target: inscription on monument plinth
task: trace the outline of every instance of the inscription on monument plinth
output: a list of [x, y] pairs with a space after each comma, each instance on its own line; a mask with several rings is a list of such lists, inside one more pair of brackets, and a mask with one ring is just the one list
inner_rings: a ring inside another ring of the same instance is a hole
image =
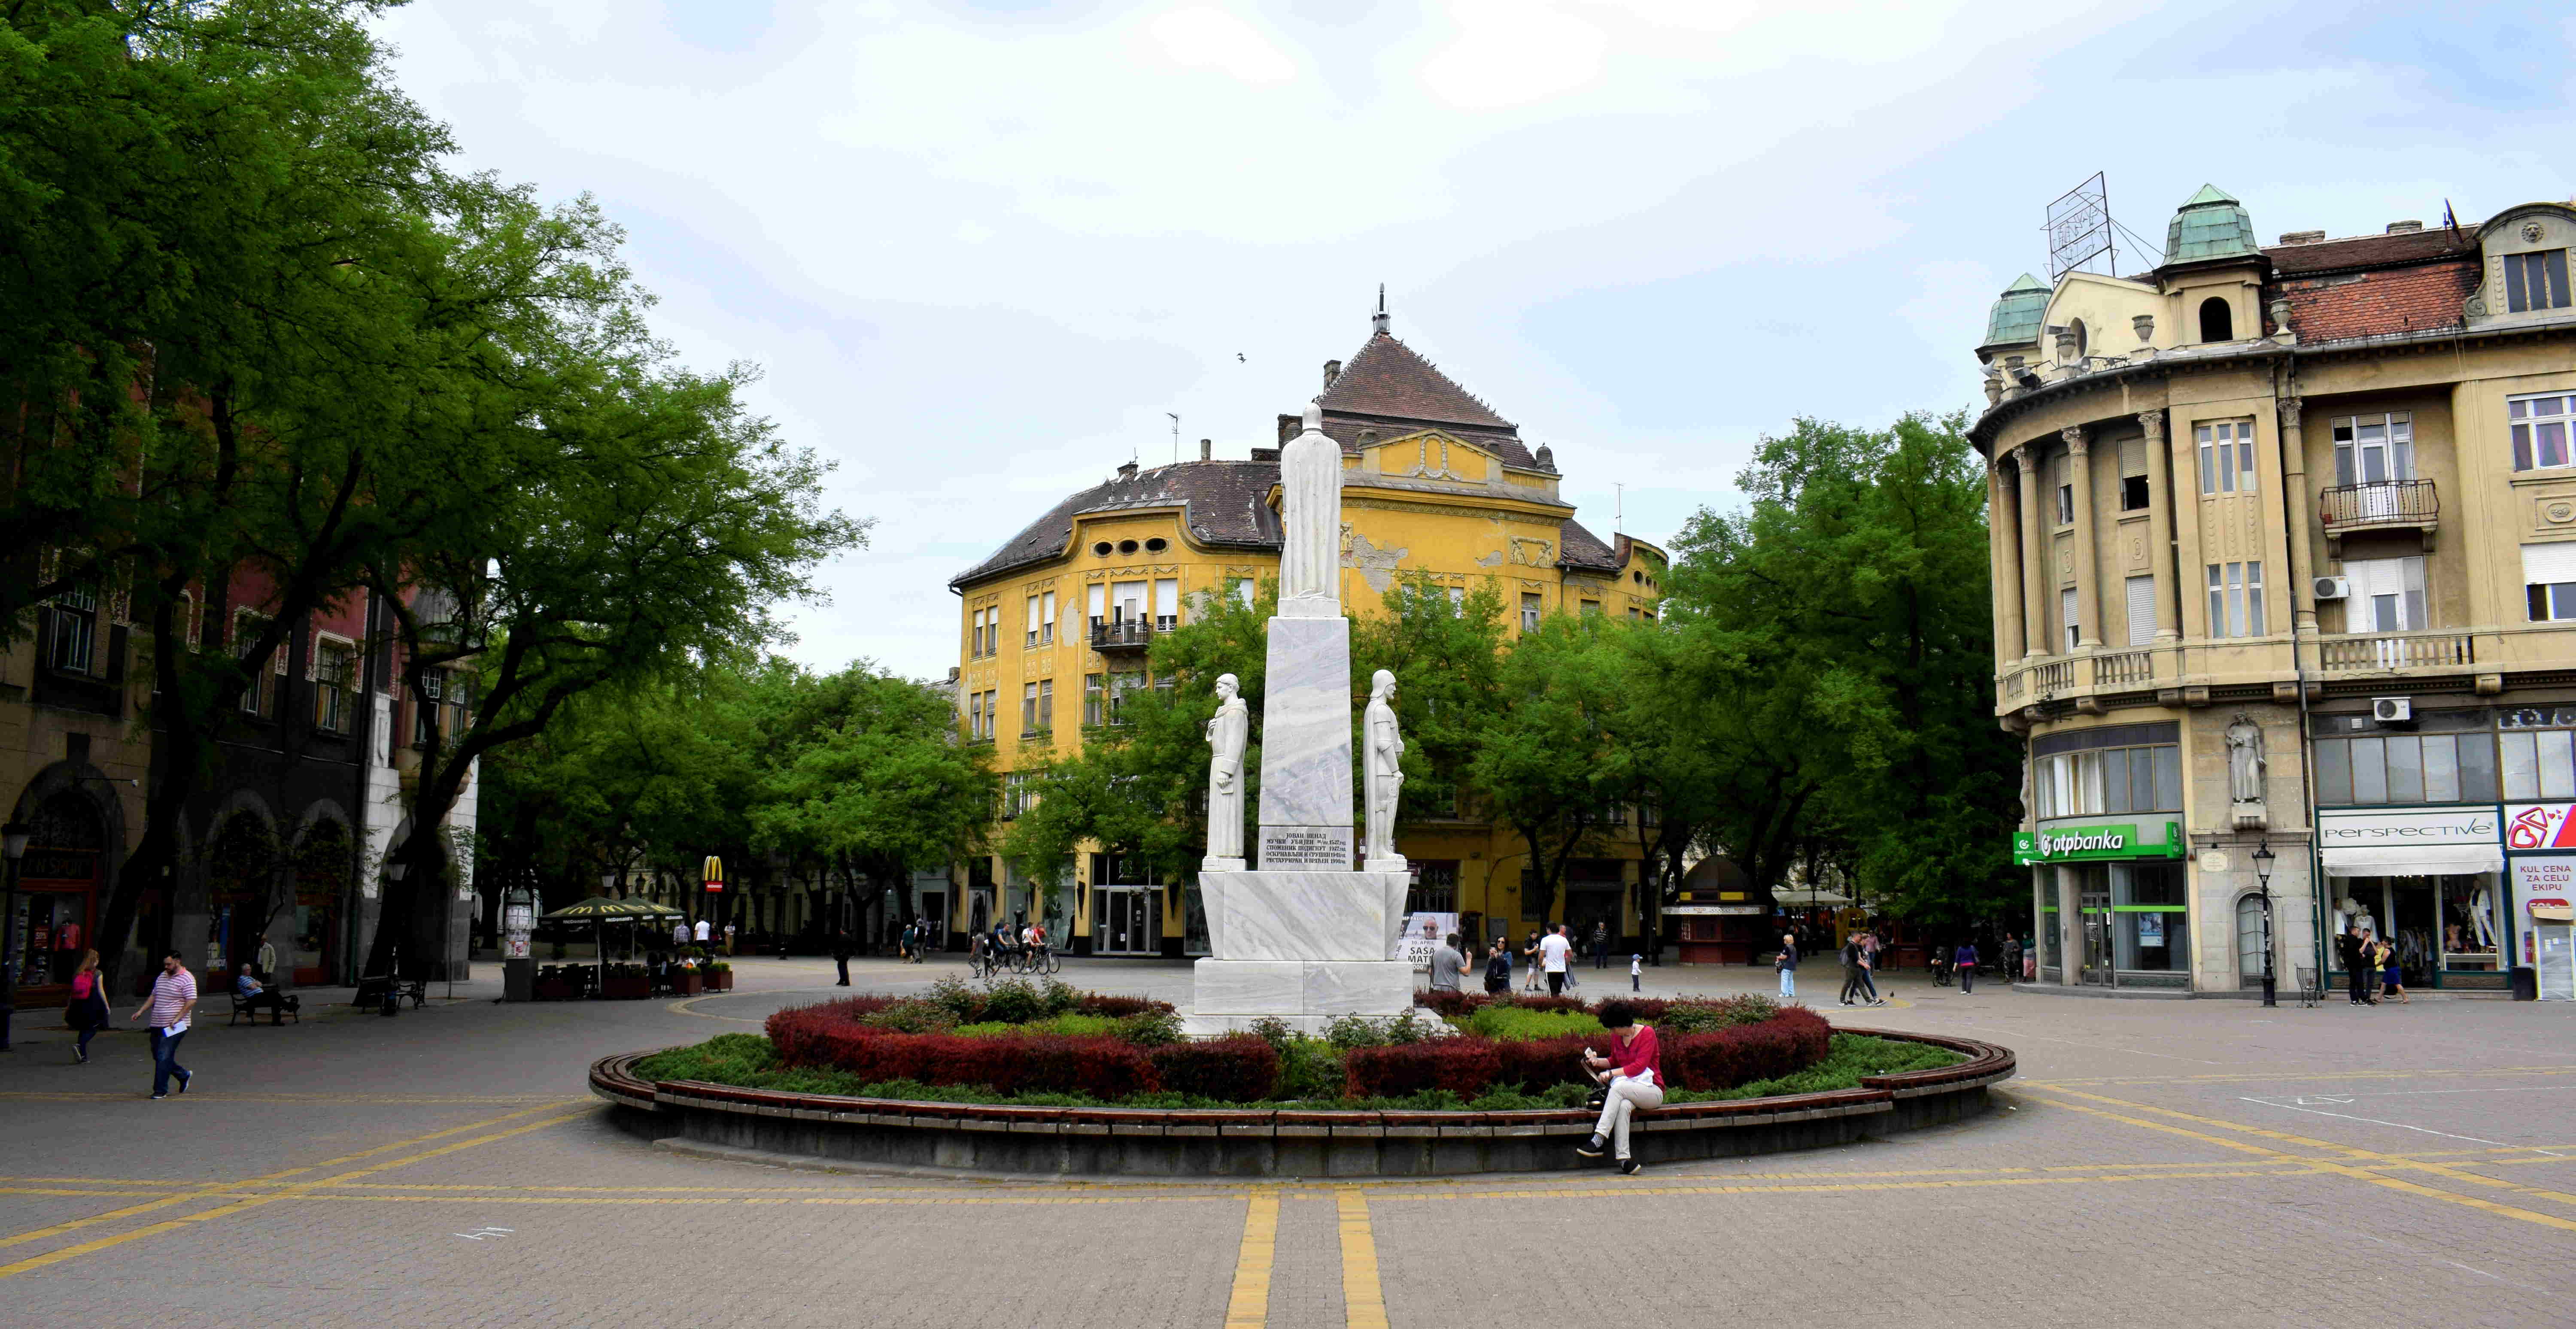
[[1318, 870], [1350, 871], [1354, 862], [1355, 840], [1353, 829], [1347, 826], [1265, 826], [1260, 829], [1258, 868], [1263, 871]]

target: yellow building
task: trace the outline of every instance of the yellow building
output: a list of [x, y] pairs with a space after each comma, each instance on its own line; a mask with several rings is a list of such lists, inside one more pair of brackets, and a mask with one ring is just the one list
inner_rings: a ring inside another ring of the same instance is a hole
[[2162, 265], [2129, 279], [2070, 270], [2051, 287], [2025, 276], [1996, 302], [1982, 346], [1989, 407], [1970, 434], [1991, 462], [1998, 717], [2027, 739], [2031, 785], [2015, 858], [2029, 867], [2042, 981], [2235, 993], [2339, 964], [2328, 936], [2356, 924], [2393, 943], [2407, 985], [2499, 989], [2524, 964], [2567, 992], [2567, 881], [2576, 869], [2576, 450], [2576, 311], [2568, 286], [2576, 207], [2552, 202], [2517, 205], [2474, 225], [2402, 221], [2357, 238], [2294, 231], [2263, 247], [2238, 200], [2206, 187], [2173, 216]]
[[[950, 585], [961, 601], [958, 707], [965, 732], [992, 745], [1006, 784], [1004, 817], [1015, 816], [1018, 785], [1080, 749], [1086, 729], [1115, 722], [1115, 697], [1148, 684], [1148, 651], [1155, 635], [1184, 623], [1197, 596], [1242, 593], [1275, 574], [1280, 544], [1277, 448], [1255, 448], [1248, 460], [1217, 460], [1204, 440], [1200, 460], [1143, 470], [1129, 463], [1107, 482], [1069, 496]], [[1385, 313], [1351, 360], [1324, 365], [1323, 429], [1344, 448], [1342, 600], [1356, 614], [1375, 613], [1398, 575], [1427, 574], [1460, 591], [1492, 578], [1518, 628], [1566, 611], [1650, 618], [1660, 593], [1663, 551], [1621, 535], [1605, 544], [1575, 520], [1549, 447], [1527, 448], [1516, 428], [1390, 334]], [[1084, 853], [1061, 889], [1037, 890], [996, 856], [964, 864], [944, 909], [952, 931], [1038, 915], [1076, 954], [1205, 954], [1205, 925], [1194, 882], [1158, 883], [1114, 854]], [[1522, 937], [1540, 923], [1520, 906], [1527, 847], [1508, 828], [1475, 821], [1421, 820], [1399, 839], [1417, 874], [1413, 909], [1458, 913], [1471, 933]], [[1550, 921], [1605, 925], [1615, 939], [1638, 936], [1638, 851], [1633, 835], [1613, 834], [1571, 867]], [[1294, 436], [1300, 416], [1280, 415], [1280, 438]]]

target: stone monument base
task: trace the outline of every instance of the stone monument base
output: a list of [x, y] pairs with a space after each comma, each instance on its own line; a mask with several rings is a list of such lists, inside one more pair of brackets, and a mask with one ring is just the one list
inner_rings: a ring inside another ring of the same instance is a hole
[[1403, 960], [1351, 961], [1201, 959], [1196, 963], [1194, 1008], [1183, 1016], [1184, 1033], [1194, 1037], [1211, 1037], [1246, 1030], [1258, 1019], [1276, 1018], [1298, 1033], [1320, 1035], [1331, 1019], [1354, 1014], [1378, 1018], [1395, 1017], [1414, 1007], [1414, 968]]

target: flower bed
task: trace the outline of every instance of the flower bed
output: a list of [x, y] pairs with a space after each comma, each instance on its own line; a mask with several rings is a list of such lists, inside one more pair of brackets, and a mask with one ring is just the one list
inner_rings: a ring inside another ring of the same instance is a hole
[[[778, 1012], [769, 1019], [764, 1049], [735, 1045], [733, 1054], [759, 1061], [749, 1081], [691, 1061], [688, 1048], [649, 1057], [640, 1069], [657, 1077], [871, 1095], [932, 1093], [965, 1101], [1181, 1107], [1246, 1104], [1361, 1105], [1423, 1109], [1561, 1107], [1578, 1105], [1593, 1083], [1580, 1064], [1583, 1048], [1606, 1040], [1591, 1008], [1571, 1001], [1479, 1002], [1463, 1008], [1476, 1033], [1438, 1037], [1436, 1023], [1410, 1015], [1395, 1021], [1340, 1020], [1319, 1040], [1276, 1027], [1208, 1042], [1182, 1042], [1173, 1010], [1164, 1003], [1078, 992], [1060, 983], [1005, 982], [982, 992], [950, 979], [925, 998], [856, 997]], [[1660, 1021], [1665, 1075], [1672, 1102], [1727, 1093], [1745, 1084], [1793, 1076], [1825, 1060], [1833, 1049], [1831, 1027], [1807, 1009], [1741, 999], [1634, 1003], [1641, 1016]], [[1865, 1049], [1856, 1049], [1851, 1080], [1880, 1068]]]

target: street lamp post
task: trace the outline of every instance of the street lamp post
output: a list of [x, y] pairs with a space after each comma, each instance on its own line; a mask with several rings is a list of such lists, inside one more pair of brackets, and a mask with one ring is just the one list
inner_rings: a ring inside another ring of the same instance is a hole
[[[380, 1010], [382, 1017], [398, 1016], [401, 988], [402, 957], [398, 941], [395, 962], [390, 968]], [[389, 900], [399, 897], [399, 886], [407, 874], [409, 865], [395, 860], [384, 867], [384, 876], [396, 889], [386, 892]], [[393, 921], [379, 918], [379, 928], [395, 925]]]
[[2276, 857], [2265, 839], [2252, 856], [2257, 876], [2261, 907], [2263, 957], [2262, 976], [2262, 1005], [2268, 1008], [2277, 1006], [2273, 922], [2273, 901], [2267, 888]]
[[32, 826], [13, 820], [0, 829], [0, 849], [5, 849], [6, 869], [5, 921], [0, 923], [0, 947], [5, 947], [5, 953], [0, 953], [0, 1052], [12, 1049], [10, 1033], [13, 1017], [20, 953], [17, 922], [16, 901], [20, 863], [32, 837]]

